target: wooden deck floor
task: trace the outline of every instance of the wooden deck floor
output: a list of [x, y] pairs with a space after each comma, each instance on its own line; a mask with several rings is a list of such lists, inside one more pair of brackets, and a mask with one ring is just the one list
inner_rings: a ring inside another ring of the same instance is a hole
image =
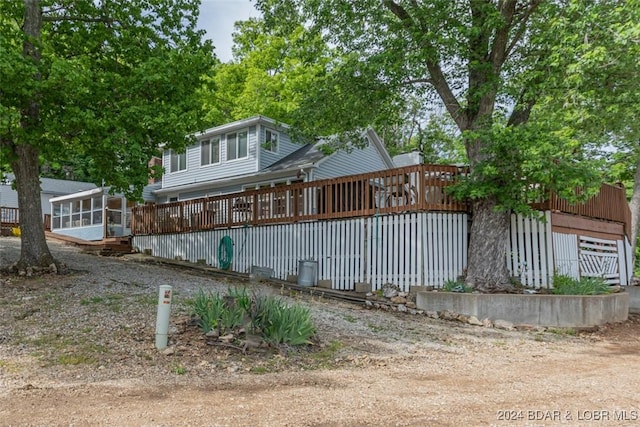
[[97, 241], [89, 241], [59, 234], [51, 232], [45, 232], [47, 239], [50, 239], [60, 241], [80, 247], [85, 251], [104, 255], [118, 256], [123, 254], [132, 253], [133, 249], [131, 243], [131, 238], [128, 236], [116, 237], [112, 237]]

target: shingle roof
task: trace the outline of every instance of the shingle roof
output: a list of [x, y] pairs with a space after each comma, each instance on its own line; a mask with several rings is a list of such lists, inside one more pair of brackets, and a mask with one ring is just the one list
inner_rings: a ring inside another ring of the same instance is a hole
[[276, 162], [261, 171], [262, 172], [275, 172], [275, 171], [291, 169], [307, 164], [313, 163], [325, 157], [324, 153], [317, 149], [317, 144], [308, 144]]
[[[42, 193], [54, 195], [54, 196], [70, 194], [95, 188], [98, 188], [95, 184], [87, 182], [66, 180], [49, 178], [40, 178]], [[14, 178], [14, 174], [7, 174], [6, 177], [8, 182], [12, 182]]]

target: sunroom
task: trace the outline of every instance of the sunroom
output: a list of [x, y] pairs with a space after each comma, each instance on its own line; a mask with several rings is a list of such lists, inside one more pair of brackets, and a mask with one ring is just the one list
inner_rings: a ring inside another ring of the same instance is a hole
[[131, 212], [134, 202], [128, 201], [123, 195], [113, 194], [108, 194], [108, 189], [102, 188], [94, 189], [50, 199], [51, 207], [51, 232], [89, 241], [102, 240], [109, 237], [129, 236], [130, 232]]

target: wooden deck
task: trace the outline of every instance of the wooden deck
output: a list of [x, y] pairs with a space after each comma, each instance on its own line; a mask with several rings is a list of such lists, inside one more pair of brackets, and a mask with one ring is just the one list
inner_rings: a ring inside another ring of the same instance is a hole
[[[443, 165], [416, 165], [370, 173], [262, 189], [169, 203], [148, 205], [135, 207], [132, 212], [132, 235], [143, 235], [176, 233], [271, 224], [282, 224], [321, 220], [341, 219], [413, 212], [450, 212], [470, 213], [470, 202], [455, 200], [446, 189], [453, 185], [469, 171], [465, 168]], [[624, 187], [603, 184], [598, 194], [584, 203], [571, 204], [550, 191], [542, 202], [531, 204], [540, 211], [561, 212], [583, 217], [620, 223], [624, 225], [625, 234], [630, 238], [631, 216]]]
[[131, 230], [133, 235], [173, 233], [257, 225], [292, 223], [309, 221], [363, 217], [392, 213], [433, 211], [440, 212], [469, 212], [469, 204], [455, 200], [446, 190], [458, 181], [459, 177], [467, 173], [467, 169], [454, 166], [440, 165], [417, 165], [369, 173], [261, 189], [164, 204], [139, 206], [133, 209]]
[[98, 241], [89, 241], [80, 239], [51, 232], [46, 232], [47, 239], [55, 240], [78, 246], [84, 251], [106, 256], [117, 256], [134, 252], [131, 243], [131, 239], [129, 236], [105, 238], [105, 239]]

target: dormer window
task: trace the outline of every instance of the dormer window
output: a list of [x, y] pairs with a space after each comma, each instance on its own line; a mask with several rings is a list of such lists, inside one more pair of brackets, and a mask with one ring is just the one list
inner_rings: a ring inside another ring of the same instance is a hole
[[265, 140], [264, 147], [266, 151], [271, 151], [269, 152], [277, 153], [278, 149], [278, 142], [279, 136], [277, 132], [267, 129], [265, 132]]
[[201, 142], [201, 166], [212, 164], [220, 163], [220, 136], [216, 136], [208, 140]]
[[181, 153], [171, 150], [170, 153], [170, 172], [174, 172], [186, 170], [186, 152]]
[[227, 150], [227, 160], [232, 160], [247, 157], [248, 155], [248, 131], [243, 131], [226, 134]]

